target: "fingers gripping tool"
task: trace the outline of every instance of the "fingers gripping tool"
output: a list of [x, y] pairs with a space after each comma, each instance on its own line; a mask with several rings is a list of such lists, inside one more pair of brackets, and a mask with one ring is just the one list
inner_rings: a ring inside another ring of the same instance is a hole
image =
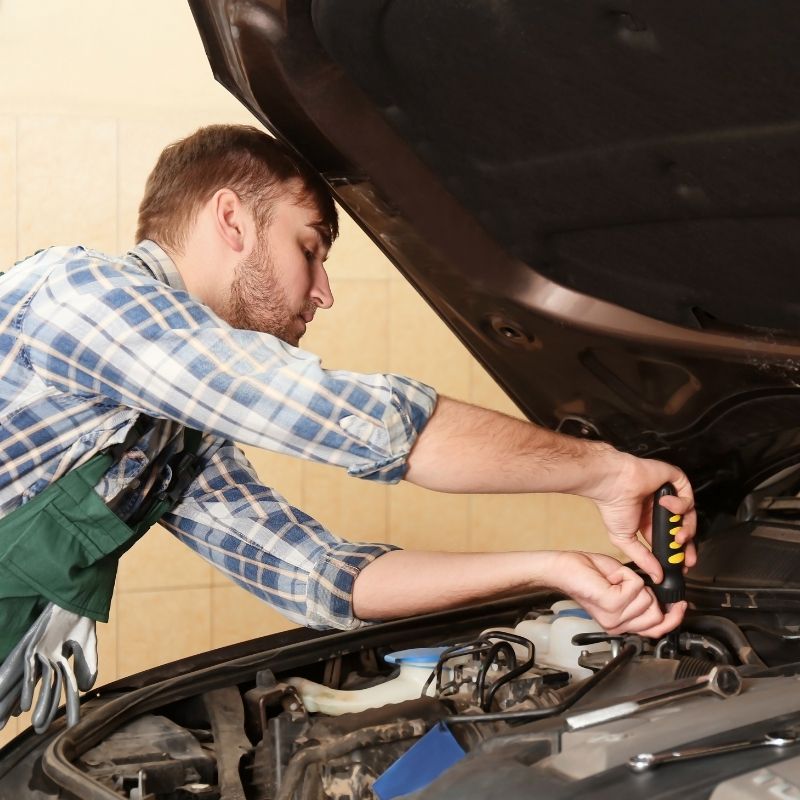
[[[664, 576], [661, 583], [653, 586], [654, 594], [665, 612], [671, 605], [684, 599], [685, 589], [683, 570], [685, 555], [683, 547], [676, 538], [681, 529], [682, 516], [674, 514], [660, 504], [661, 498], [668, 495], [676, 495], [675, 490], [671, 483], [666, 483], [656, 491], [653, 502], [652, 541], [653, 552], [662, 567]], [[678, 630], [669, 633], [667, 645], [674, 655], [678, 649]]]

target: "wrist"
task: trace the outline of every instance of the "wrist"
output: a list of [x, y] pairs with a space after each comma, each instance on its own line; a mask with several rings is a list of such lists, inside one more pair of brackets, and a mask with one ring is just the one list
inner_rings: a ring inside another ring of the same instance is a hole
[[525, 589], [530, 591], [548, 588], [559, 589], [559, 576], [564, 569], [560, 565], [563, 560], [561, 557], [565, 551], [549, 550], [537, 550], [518, 553], [509, 553], [508, 555], [515, 558], [515, 562], [519, 565], [526, 584]]
[[574, 493], [597, 502], [606, 501], [613, 498], [618, 494], [620, 486], [631, 485], [637, 468], [638, 459], [632, 455], [622, 452], [605, 442], [587, 442], [588, 448], [582, 460], [581, 480], [578, 488]]

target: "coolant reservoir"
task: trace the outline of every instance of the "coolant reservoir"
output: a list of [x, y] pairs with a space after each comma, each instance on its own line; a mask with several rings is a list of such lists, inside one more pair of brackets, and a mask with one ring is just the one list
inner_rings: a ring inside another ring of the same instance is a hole
[[[397, 703], [420, 697], [426, 682], [435, 669], [439, 656], [446, 648], [434, 647], [400, 651], [386, 655], [385, 660], [401, 667], [398, 676], [381, 684], [360, 690], [336, 690], [303, 678], [296, 677], [286, 680], [287, 684], [296, 688], [308, 712], [317, 712], [333, 716], [362, 711], [392, 703]], [[431, 683], [426, 694], [432, 697], [435, 692], [435, 682]]]
[[524, 620], [517, 625], [514, 632], [531, 640], [535, 647], [535, 661], [537, 665], [548, 666], [568, 671], [572, 679], [580, 679], [591, 676], [593, 671], [578, 665], [578, 659], [583, 651], [595, 652], [608, 651], [611, 646], [605, 642], [589, 645], [572, 645], [571, 640], [576, 634], [592, 632], [603, 632], [603, 628], [590, 617], [588, 613], [572, 600], [555, 602], [551, 607], [552, 614], [544, 614], [532, 620]]

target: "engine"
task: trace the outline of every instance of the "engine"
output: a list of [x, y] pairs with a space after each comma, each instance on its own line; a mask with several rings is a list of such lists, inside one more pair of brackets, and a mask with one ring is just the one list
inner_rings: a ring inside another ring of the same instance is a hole
[[[254, 681], [208, 691], [125, 725], [81, 757], [79, 766], [93, 777], [131, 800], [201, 797], [214, 800], [228, 796], [259, 800], [288, 800], [311, 797], [332, 800], [386, 800], [425, 785], [469, 754], [474, 758], [495, 758], [505, 747], [523, 748], [526, 765], [562, 756], [568, 744], [593, 741], [578, 729], [590, 724], [595, 734], [607, 730], [591, 718], [592, 709], [616, 708], [669, 687], [688, 686], [721, 667], [736, 675], [766, 668], [739, 625], [721, 616], [695, 614], [675, 641], [609, 636], [572, 601], [560, 601], [548, 607], [530, 611], [512, 627], [489, 627], [470, 637], [397, 650], [375, 647], [342, 652], [316, 664], [290, 669], [259, 668]], [[569, 767], [577, 775], [586, 769], [586, 758], [576, 749]]]

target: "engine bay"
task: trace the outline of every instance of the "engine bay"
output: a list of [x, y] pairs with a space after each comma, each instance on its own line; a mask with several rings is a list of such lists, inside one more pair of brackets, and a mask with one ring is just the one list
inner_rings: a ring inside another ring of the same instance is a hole
[[[246, 678], [240, 669], [226, 682], [215, 669], [213, 680], [184, 678], [181, 691], [144, 687], [130, 697], [108, 695], [99, 714], [116, 705], [129, 710], [90, 747], [66, 750], [72, 770], [97, 789], [97, 793], [61, 793], [65, 783], [51, 781], [57, 751], [51, 746], [37, 775], [37, 797], [97, 796], [149, 800], [207, 799], [286, 800], [305, 798], [384, 800], [413, 793], [414, 798], [541, 797], [616, 796], [657, 778], [662, 790], [675, 783], [675, 797], [715, 797], [714, 788], [752, 773], [762, 782], [735, 796], [758, 797], [757, 787], [793, 778], [765, 775], [763, 764], [793, 765], [800, 780], [800, 746], [795, 750], [794, 729], [800, 722], [800, 692], [793, 662], [800, 661], [800, 614], [741, 608], [691, 609], [677, 638], [654, 641], [635, 636], [609, 636], [573, 602], [542, 595], [541, 602], [499, 616], [493, 626], [480, 613], [476, 630], [463, 621], [447, 637], [444, 626], [405, 628], [401, 637], [380, 637], [327, 651], [326, 657], [302, 658], [290, 646], [263, 660]], [[712, 749], [735, 746], [735, 757]], [[494, 783], [502, 768], [502, 792]]]

